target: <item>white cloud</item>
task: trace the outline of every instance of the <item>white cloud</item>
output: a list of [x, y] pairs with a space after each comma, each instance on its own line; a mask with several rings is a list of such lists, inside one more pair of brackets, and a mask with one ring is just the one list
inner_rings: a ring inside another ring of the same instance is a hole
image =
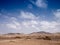
[[[16, 18], [16, 17], [7, 18], [8, 20], [6, 24], [3, 25], [5, 26], [5, 29], [9, 28], [9, 29], [12, 29], [12, 31], [16, 31], [21, 33], [32, 33], [32, 32], [38, 32], [38, 31], [57, 32], [60, 30], [60, 23], [55, 21], [50, 21], [50, 22], [49, 21], [40, 20], [40, 17], [39, 16], [38, 17], [31, 13], [29, 12], [25, 12], [23, 11], [21, 13], [18, 17], [20, 18]], [[22, 19], [24, 19], [23, 21]], [[26, 19], [28, 19], [27, 21]], [[21, 22], [20, 20], [22, 20]], [[13, 30], [13, 29], [15, 29]], [[39, 17], [39, 18], [38, 17]], [[30, 19], [30, 20], [29, 20]], [[0, 26], [1, 27], [1, 26]]]
[[16, 21], [18, 19], [14, 17], [11, 17], [10, 20], [12, 21]]
[[16, 29], [20, 29], [20, 27], [21, 29], [20, 24], [17, 20], [18, 19], [14, 17], [10, 17], [12, 18], [8, 19], [8, 21], [5, 25], [9, 28]]
[[33, 14], [29, 12], [27, 12], [21, 11], [20, 18], [27, 19], [38, 19], [38, 17], [37, 17]]
[[57, 17], [55, 18], [60, 18], [60, 9], [57, 9], [54, 13], [54, 15]]
[[40, 22], [41, 26], [41, 29], [46, 30], [50, 30], [51, 28], [51, 32], [56, 29], [56, 26], [60, 23], [54, 22], [56, 21], [50, 22], [46, 21], [42, 21]]
[[47, 4], [42, 0], [37, 0], [36, 5], [39, 7], [47, 7]]
[[58, 9], [53, 12], [53, 13], [55, 17], [54, 17], [56, 21], [60, 23], [60, 9]]
[[11, 28], [16, 29], [17, 28], [16, 25], [12, 24], [6, 24], [8, 28]]
[[30, 1], [38, 7], [45, 8], [47, 7], [47, 6], [46, 2], [44, 1], [46, 0], [36, 0], [36, 2], [32, 1]]
[[58, 32], [60, 28], [58, 28], [60, 25], [59, 23], [54, 21], [50, 22], [46, 21], [39, 21], [35, 20], [33, 23], [32, 20], [30, 21], [22, 22], [22, 25], [26, 28], [22, 29], [25, 30], [26, 29], [28, 33], [31, 29], [33, 29], [32, 32], [35, 31], [35, 32], [37, 31], [41, 31], [54, 32]]

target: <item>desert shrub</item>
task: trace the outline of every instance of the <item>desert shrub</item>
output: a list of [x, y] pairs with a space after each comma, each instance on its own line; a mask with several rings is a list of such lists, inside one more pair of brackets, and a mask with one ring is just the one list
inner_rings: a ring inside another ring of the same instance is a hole
[[8, 42], [16, 42], [12, 40], [11, 40]]
[[50, 40], [52, 39], [48, 36], [44, 36], [46, 37], [42, 39], [46, 40]]
[[15, 38], [20, 39], [21, 37], [20, 36], [16, 36]]
[[25, 39], [32, 39], [28, 36], [27, 35]]
[[38, 39], [42, 39], [40, 38], [35, 38]]
[[41, 36], [37, 36], [36, 39], [42, 39]]

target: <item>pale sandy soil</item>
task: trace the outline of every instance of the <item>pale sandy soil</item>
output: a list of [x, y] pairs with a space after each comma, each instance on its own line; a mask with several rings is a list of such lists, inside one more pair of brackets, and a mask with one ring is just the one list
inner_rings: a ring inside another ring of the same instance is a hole
[[44, 34], [46, 33], [42, 34], [36, 33], [38, 34], [35, 33], [33, 34], [26, 35], [24, 34], [12, 34], [0, 35], [0, 45], [60, 45], [60, 34]]
[[0, 45], [60, 45], [60, 41], [56, 41], [48, 40], [44, 40], [32, 39], [13, 39], [11, 40], [0, 40]]

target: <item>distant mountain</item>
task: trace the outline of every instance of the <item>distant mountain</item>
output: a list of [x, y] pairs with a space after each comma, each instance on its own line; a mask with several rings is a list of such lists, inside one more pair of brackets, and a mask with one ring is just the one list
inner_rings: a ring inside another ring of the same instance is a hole
[[39, 31], [41, 32], [34, 32], [30, 34], [51, 34], [51, 33], [43, 31]]
[[56, 34], [60, 34], [60, 32], [56, 32]]
[[8, 34], [3, 34], [6, 35], [21, 35], [23, 33], [6, 33]]

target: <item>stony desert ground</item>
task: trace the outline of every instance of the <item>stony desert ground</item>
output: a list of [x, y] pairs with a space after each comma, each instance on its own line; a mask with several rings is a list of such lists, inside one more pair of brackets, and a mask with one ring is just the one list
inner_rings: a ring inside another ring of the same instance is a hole
[[37, 33], [25, 34], [13, 33], [8, 33], [10, 34], [6, 34], [0, 35], [0, 45], [60, 45], [60, 34], [58, 33], [51, 34], [49, 33]]

